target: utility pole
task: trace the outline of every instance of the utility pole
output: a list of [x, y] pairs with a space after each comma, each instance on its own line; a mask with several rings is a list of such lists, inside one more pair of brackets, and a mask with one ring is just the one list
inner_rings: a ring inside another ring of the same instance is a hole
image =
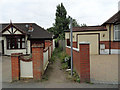
[[73, 76], [73, 41], [72, 28], [72, 18], [70, 18], [70, 30], [71, 36], [70, 34], [71, 38], [71, 76]]

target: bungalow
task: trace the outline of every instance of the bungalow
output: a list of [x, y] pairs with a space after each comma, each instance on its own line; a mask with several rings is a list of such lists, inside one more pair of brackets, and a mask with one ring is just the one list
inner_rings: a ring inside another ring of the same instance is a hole
[[[118, 12], [105, 22], [100, 26], [94, 26], [78, 27], [74, 27], [73, 30], [73, 47], [78, 48], [79, 48], [79, 42], [90, 42], [90, 53], [93, 54], [120, 54], [120, 9]], [[69, 47], [70, 43], [70, 30], [66, 30], [65, 32], [65, 36], [66, 42]]]
[[45, 47], [45, 43], [49, 41], [50, 42], [52, 43], [53, 39], [53, 35], [45, 30], [45, 29], [42, 28], [38, 25], [34, 23], [5, 23], [0, 25], [1, 26], [3, 27], [0, 30], [0, 34], [2, 35], [1, 40], [1, 45], [0, 45], [2, 49], [0, 50], [2, 50], [2, 54], [7, 55], [11, 55], [11, 53], [16, 53], [31, 54], [32, 50], [31, 51], [31, 46], [32, 42], [38, 41], [38, 40], [44, 43], [44, 49]]

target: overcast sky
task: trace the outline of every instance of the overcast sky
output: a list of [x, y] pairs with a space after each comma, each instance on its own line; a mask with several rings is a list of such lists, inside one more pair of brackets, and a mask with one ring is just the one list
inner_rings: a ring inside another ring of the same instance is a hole
[[118, 1], [120, 0], [0, 0], [0, 23], [9, 23], [11, 18], [13, 23], [19, 22], [23, 23], [27, 22], [31, 23], [32, 22], [36, 23], [42, 27], [46, 28], [44, 29], [51, 27], [54, 22], [56, 9], [56, 6], [62, 2], [65, 7], [67, 11], [67, 14], [76, 19], [79, 24], [86, 23], [86, 24], [91, 26], [92, 25], [100, 25], [103, 23], [118, 11]]

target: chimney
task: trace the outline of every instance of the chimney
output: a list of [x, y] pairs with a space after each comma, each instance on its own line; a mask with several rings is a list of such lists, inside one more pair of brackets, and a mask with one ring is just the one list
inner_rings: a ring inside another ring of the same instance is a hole
[[30, 23], [28, 32], [32, 32], [33, 30], [32, 23], [31, 25]]
[[118, 11], [120, 11], [120, 0], [118, 3]]

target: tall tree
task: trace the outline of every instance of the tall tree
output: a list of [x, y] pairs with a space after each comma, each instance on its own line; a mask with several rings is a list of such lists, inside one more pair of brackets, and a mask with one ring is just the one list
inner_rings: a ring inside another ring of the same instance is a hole
[[72, 18], [72, 27], [79, 27], [81, 26], [77, 23], [76, 19], [74, 19], [70, 16], [68, 16], [69, 20], [70, 23], [70, 18]]
[[62, 3], [58, 5], [56, 10], [56, 14], [54, 15], [56, 15], [54, 27], [54, 32], [56, 36], [62, 39], [66, 38], [65, 37], [64, 29], [65, 30], [69, 29], [69, 21], [66, 15], [67, 15], [67, 12], [63, 4]]

